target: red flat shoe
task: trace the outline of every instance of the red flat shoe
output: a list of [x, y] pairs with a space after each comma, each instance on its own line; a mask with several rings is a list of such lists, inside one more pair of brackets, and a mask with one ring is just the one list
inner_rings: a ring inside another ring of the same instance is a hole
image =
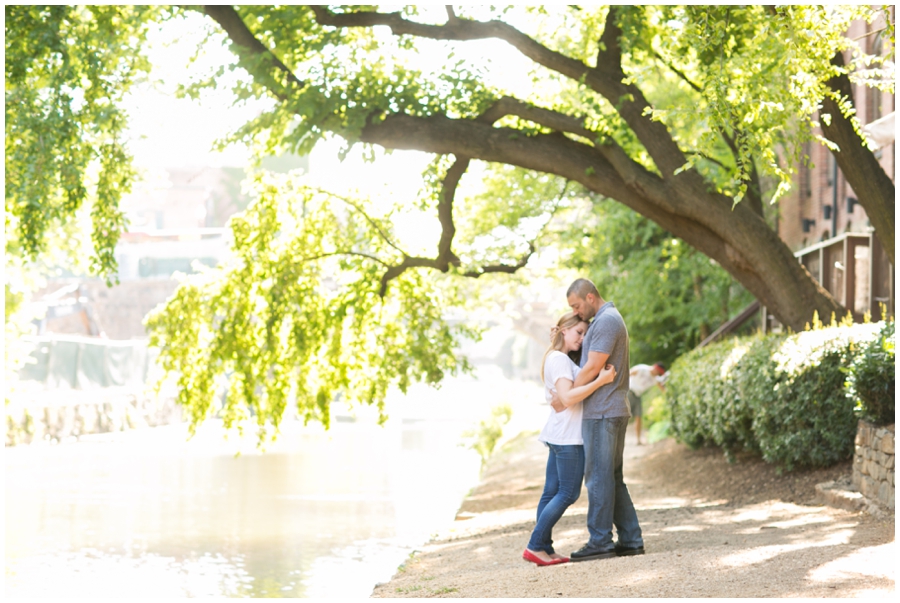
[[555, 565], [568, 562], [570, 559], [563, 557], [559, 559], [553, 559], [549, 561], [546, 561], [537, 556], [527, 549], [525, 549], [522, 556], [526, 560], [534, 563], [540, 566], [546, 566]]

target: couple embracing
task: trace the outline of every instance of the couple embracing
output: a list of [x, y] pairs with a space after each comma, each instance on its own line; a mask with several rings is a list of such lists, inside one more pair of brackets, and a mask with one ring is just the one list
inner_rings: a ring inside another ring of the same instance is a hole
[[[524, 559], [543, 566], [562, 563], [643, 554], [643, 540], [636, 513], [622, 476], [625, 433], [630, 413], [627, 400], [629, 385], [629, 341], [624, 321], [612, 302], [604, 302], [593, 282], [578, 278], [567, 290], [567, 299], [572, 311], [563, 316], [551, 333], [551, 345], [544, 357], [542, 372], [546, 399], [554, 408], [539, 438], [549, 449], [545, 486], [537, 509], [537, 523], [523, 555]], [[583, 477], [588, 493], [589, 504], [587, 518], [589, 542], [568, 558], [556, 553], [552, 545], [552, 529], [564, 512], [579, 496]], [[616, 527], [618, 542], [613, 543], [612, 526]]]

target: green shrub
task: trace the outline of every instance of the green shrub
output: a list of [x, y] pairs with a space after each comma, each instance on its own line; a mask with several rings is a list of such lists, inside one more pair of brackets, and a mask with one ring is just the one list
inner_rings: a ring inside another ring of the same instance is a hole
[[753, 432], [757, 438], [764, 460], [784, 466], [788, 471], [795, 466], [829, 466], [852, 455], [857, 422], [854, 416], [852, 405], [847, 402], [843, 387], [845, 378], [841, 368], [849, 364], [848, 350], [834, 350], [826, 353], [815, 366], [808, 367], [796, 374], [776, 373], [773, 390], [768, 400], [754, 400]]
[[755, 429], [755, 418], [758, 413], [758, 409], [774, 405], [777, 386], [776, 368], [771, 358], [784, 343], [788, 336], [784, 334], [772, 334], [767, 336], [758, 336], [753, 340], [733, 372], [735, 383], [742, 403], [740, 416], [735, 419], [735, 430], [739, 435], [738, 440], [744, 449], [760, 453], [761, 444]]
[[[684, 355], [674, 363], [667, 390], [673, 432], [677, 438], [690, 446], [715, 445], [722, 447], [730, 460], [734, 450], [759, 451], [765, 460], [790, 469], [796, 466], [827, 466], [852, 455], [856, 424], [852, 403], [848, 402], [844, 387], [846, 372], [861, 348], [878, 337], [878, 325], [833, 326], [791, 335], [756, 336], [717, 343]], [[877, 359], [859, 366], [874, 366], [881, 384], [886, 373], [885, 353], [873, 351], [870, 355]], [[884, 386], [873, 386], [881, 400], [885, 399]], [[892, 356], [889, 387], [893, 388]]]
[[739, 382], [733, 374], [750, 347], [749, 340], [734, 339], [705, 347], [679, 358], [673, 366], [667, 389], [672, 419], [672, 430], [676, 437], [690, 446], [713, 445], [721, 446], [730, 460], [733, 450], [744, 448], [755, 449], [755, 442], [750, 431], [752, 416], [738, 388]]
[[848, 376], [846, 384], [848, 396], [853, 403], [858, 416], [879, 425], [893, 424], [895, 420], [895, 326], [892, 320], [885, 323], [878, 338], [869, 343], [854, 360], [847, 372]]

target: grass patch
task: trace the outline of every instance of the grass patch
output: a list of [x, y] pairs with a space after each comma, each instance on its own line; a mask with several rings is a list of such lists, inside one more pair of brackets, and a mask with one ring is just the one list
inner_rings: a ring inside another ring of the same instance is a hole
[[444, 594], [449, 593], [458, 592], [458, 589], [454, 587], [442, 587], [430, 590], [434, 594]]
[[396, 592], [406, 594], [404, 593], [414, 592], [422, 589], [423, 587], [420, 585], [416, 585], [409, 587], [400, 587], [396, 588]]

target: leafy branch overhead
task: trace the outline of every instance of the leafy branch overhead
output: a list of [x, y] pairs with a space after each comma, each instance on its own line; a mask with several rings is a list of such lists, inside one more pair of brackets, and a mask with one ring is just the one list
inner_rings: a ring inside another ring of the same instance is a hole
[[116, 279], [115, 246], [126, 223], [118, 204], [136, 177], [124, 138], [128, 117], [119, 105], [133, 82], [149, 70], [149, 62], [139, 50], [150, 22], [160, 13], [154, 8], [122, 6], [5, 6], [5, 79], [6, 83], [5, 134], [6, 256], [32, 261], [52, 251], [53, 239], [87, 205], [94, 253], [90, 268], [110, 282]]
[[[274, 114], [285, 120], [269, 130], [284, 133], [270, 143], [303, 152], [328, 131], [357, 142], [507, 164], [560, 176], [604, 197], [615, 199], [659, 224], [720, 264], [786, 324], [801, 328], [814, 308], [826, 316], [841, 306], [805, 272], [766, 221], [762, 201], [787, 191], [800, 141], [811, 139], [815, 109], [829, 92], [828, 82], [838, 71], [829, 59], [852, 44], [842, 34], [851, 20], [875, 15], [867, 8], [823, 10], [812, 7], [778, 8], [773, 16], [761, 7], [618, 7], [553, 13], [563, 37], [525, 32], [506, 21], [502, 12], [481, 11], [487, 18], [466, 17], [456, 8], [432, 23], [417, 19], [412, 7], [388, 14], [368, 9], [291, 6], [274, 9], [255, 7], [220, 9], [210, 16], [232, 36], [225, 22], [243, 21], [247, 30], [233, 40], [260, 96], [270, 95], [281, 101]], [[533, 64], [529, 74], [538, 85], [528, 103], [492, 84], [490, 74], [452, 62], [446, 49], [486, 40], [499, 40]], [[860, 201], [872, 216], [893, 215], [893, 197], [883, 187]], [[435, 60], [428, 71], [413, 68], [401, 58], [417, 53], [447, 54], [448, 61]], [[893, 219], [872, 222], [892, 258]], [[298, 85], [291, 95], [270, 84], [273, 70]], [[858, 125], [850, 119], [841, 127], [859, 140]], [[763, 177], [778, 181], [773, 191], [763, 191]], [[268, 65], [257, 78], [255, 64]], [[870, 152], [861, 161], [877, 165]], [[248, 33], [261, 44], [244, 43]], [[438, 255], [449, 265], [454, 258]], [[798, 126], [795, 115], [807, 118]]]
[[289, 400], [294, 400], [304, 419], [330, 423], [330, 403], [340, 391], [352, 402], [382, 405], [389, 385], [395, 384], [404, 392], [413, 379], [436, 384], [446, 375], [468, 367], [465, 360], [454, 355], [456, 340], [470, 331], [448, 325], [442, 313], [446, 293], [438, 282], [415, 271], [396, 276], [390, 296], [382, 296], [379, 272], [401, 253], [394, 243], [389, 223], [368, 216], [362, 204], [348, 200], [336, 204], [334, 195], [304, 187], [291, 179], [258, 178], [256, 199], [246, 211], [232, 218], [233, 257], [222, 265], [186, 279], [169, 302], [147, 318], [152, 345], [159, 346], [164, 369], [178, 375], [179, 402], [190, 411], [193, 427], [218, 410], [218, 393], [227, 387], [221, 412], [228, 427], [239, 426], [253, 413], [262, 439], [278, 426]]
[[[257, 180], [258, 200], [232, 223], [236, 255], [233, 262], [184, 281], [174, 298], [148, 321], [167, 368], [179, 378], [179, 395], [196, 423], [213, 411], [222, 388], [228, 423], [253, 413], [260, 426], [277, 425], [287, 401], [295, 397], [305, 418], [328, 421], [328, 402], [339, 394], [380, 405], [390, 383], [438, 382], [443, 375], [465, 367], [452, 346], [459, 332], [448, 325], [444, 307], [464, 302], [455, 278], [514, 273], [548, 245], [595, 245], [569, 259], [606, 267], [605, 250], [654, 247], [641, 261], [643, 274], [653, 274], [659, 259], [697, 268], [679, 287], [693, 286], [698, 303], [713, 304], [701, 280], [725, 291], [731, 286], [712, 273], [722, 268], [785, 325], [800, 331], [813, 315], [845, 314], [839, 303], [815, 281], [773, 229], [778, 199], [788, 191], [805, 142], [827, 143], [893, 262], [894, 186], [862, 136], [850, 83], [863, 82], [893, 92], [893, 12], [869, 7], [777, 6], [446, 7], [406, 6], [388, 13], [371, 6], [278, 6], [102, 7], [7, 7], [7, 251], [24, 262], [47, 249], [48, 234], [91, 202], [96, 272], [114, 278], [113, 250], [124, 223], [117, 203], [134, 176], [121, 136], [127, 117], [120, 108], [122, 95], [147, 68], [144, 49], [147, 28], [191, 16], [209, 24], [207, 43], [227, 43], [235, 59], [204, 74], [186, 57], [192, 79], [181, 91], [198, 99], [231, 69], [236, 100], [266, 99], [267, 109], [221, 141], [245, 143], [259, 154], [309, 153], [322, 138], [337, 136], [364, 149], [413, 150], [434, 154], [420, 199], [403, 201], [393, 214], [365, 201], [306, 188], [293, 179]], [[652, 233], [650, 246], [637, 234], [614, 246], [572, 220], [554, 232], [550, 222], [576, 198], [600, 205], [612, 200], [641, 215], [640, 220], [606, 209], [592, 215]], [[391, 224], [393, 215], [422, 211], [437, 223], [431, 243], [414, 250]], [[862, 18], [888, 49], [885, 57], [869, 55], [844, 32]], [[743, 293], [723, 296], [720, 307], [744, 300]], [[690, 327], [699, 333], [708, 327], [706, 318]], [[467, 185], [477, 180], [485, 186], [480, 194]]]

